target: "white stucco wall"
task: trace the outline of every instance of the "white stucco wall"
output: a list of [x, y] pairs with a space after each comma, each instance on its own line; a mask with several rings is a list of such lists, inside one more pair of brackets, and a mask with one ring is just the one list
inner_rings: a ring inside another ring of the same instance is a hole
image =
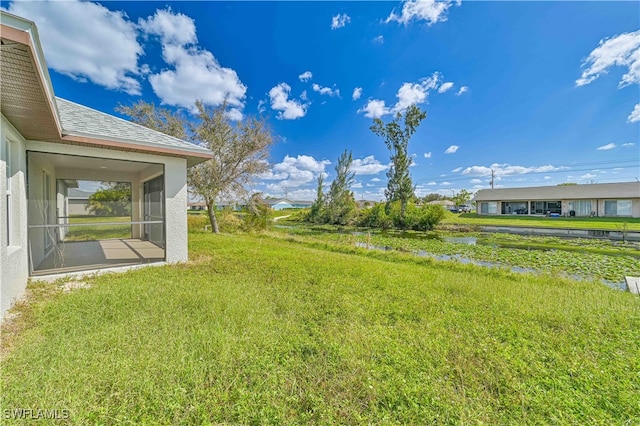
[[[26, 188], [25, 173], [26, 169], [25, 140], [2, 115], [0, 130], [0, 196], [0, 318], [2, 318], [11, 305], [24, 293], [28, 279], [28, 257]], [[12, 166], [11, 185], [12, 213], [10, 246], [7, 245], [7, 220], [8, 208], [6, 199], [7, 183], [7, 163], [4, 157], [7, 140], [11, 141]]]

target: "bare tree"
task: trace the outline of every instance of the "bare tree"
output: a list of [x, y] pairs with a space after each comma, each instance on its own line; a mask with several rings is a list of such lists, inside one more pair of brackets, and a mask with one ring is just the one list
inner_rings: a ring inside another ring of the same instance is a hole
[[213, 159], [188, 169], [189, 182], [192, 192], [203, 198], [207, 206], [213, 231], [218, 234], [219, 230], [215, 215], [216, 202], [224, 198], [238, 198], [247, 195], [246, 187], [252, 182], [256, 175], [265, 172], [268, 168], [269, 149], [274, 141], [271, 131], [264, 120], [251, 117], [232, 125], [226, 115], [226, 103], [216, 108], [206, 107], [202, 102], [197, 101], [199, 123], [192, 127], [193, 136], [195, 140], [213, 152]]
[[201, 101], [195, 101], [198, 112], [195, 122], [191, 122], [182, 116], [164, 108], [158, 108], [151, 104], [140, 101], [129, 106], [118, 106], [117, 111], [127, 115], [136, 123], [172, 136], [200, 144], [213, 152], [213, 159], [192, 167], [188, 171], [190, 192], [201, 197], [206, 203], [213, 232], [219, 232], [215, 214], [216, 203], [226, 197], [237, 199], [246, 196], [247, 192], [246, 188], [253, 180], [256, 175], [265, 172], [268, 168], [269, 149], [274, 141], [271, 131], [264, 119], [249, 117], [233, 125], [226, 116], [227, 106], [226, 102], [215, 108], [205, 106]]

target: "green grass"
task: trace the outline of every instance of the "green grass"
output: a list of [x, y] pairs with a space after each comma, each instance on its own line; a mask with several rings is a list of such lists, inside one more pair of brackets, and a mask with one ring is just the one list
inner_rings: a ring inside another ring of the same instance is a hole
[[[85, 241], [116, 238], [131, 238], [131, 225], [97, 225], [95, 226], [69, 227], [64, 241]], [[85, 223], [100, 223], [123, 222], [127, 222], [131, 221], [131, 217], [127, 216], [123, 217], [107, 217], [85, 216], [79, 217], [71, 217], [68, 222], [72, 224]]]
[[560, 217], [556, 218], [518, 215], [502, 215], [494, 216], [480, 215], [473, 213], [464, 213], [462, 214], [448, 214], [446, 218], [441, 223], [441, 225], [498, 226], [536, 227], [578, 229], [608, 230], [622, 231], [625, 226], [627, 231], [640, 231], [640, 218], [598, 217]]
[[[93, 287], [47, 297], [21, 308], [25, 324], [17, 335], [2, 335], [13, 349], [2, 361], [2, 410], [20, 407], [69, 409], [72, 422], [82, 424], [442, 424], [634, 424], [640, 422], [640, 357], [640, 298], [599, 285], [443, 263], [399, 253], [381, 253], [332, 244], [287, 241], [271, 236], [190, 234], [191, 264], [147, 268], [118, 275], [105, 275], [88, 280]], [[30, 286], [40, 291], [48, 285]]]

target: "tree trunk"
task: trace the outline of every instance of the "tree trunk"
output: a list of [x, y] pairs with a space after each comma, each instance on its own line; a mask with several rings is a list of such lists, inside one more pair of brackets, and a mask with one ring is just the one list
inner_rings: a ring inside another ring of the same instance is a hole
[[215, 210], [216, 206], [214, 202], [210, 203], [207, 203], [208, 214], [209, 216], [210, 222], [212, 226], [212, 232], [218, 234], [219, 230], [215, 213]]

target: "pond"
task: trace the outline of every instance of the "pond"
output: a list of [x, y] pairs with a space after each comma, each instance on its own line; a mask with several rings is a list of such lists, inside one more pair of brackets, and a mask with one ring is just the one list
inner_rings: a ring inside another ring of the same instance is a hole
[[616, 289], [626, 289], [624, 276], [640, 276], [640, 244], [615, 242], [601, 240], [483, 233], [427, 233], [384, 231], [372, 231], [298, 225], [279, 228], [280, 232], [341, 244], [346, 244], [368, 249], [412, 253], [418, 256], [495, 268], [505, 268], [515, 272], [551, 273], [580, 280], [598, 280]]

